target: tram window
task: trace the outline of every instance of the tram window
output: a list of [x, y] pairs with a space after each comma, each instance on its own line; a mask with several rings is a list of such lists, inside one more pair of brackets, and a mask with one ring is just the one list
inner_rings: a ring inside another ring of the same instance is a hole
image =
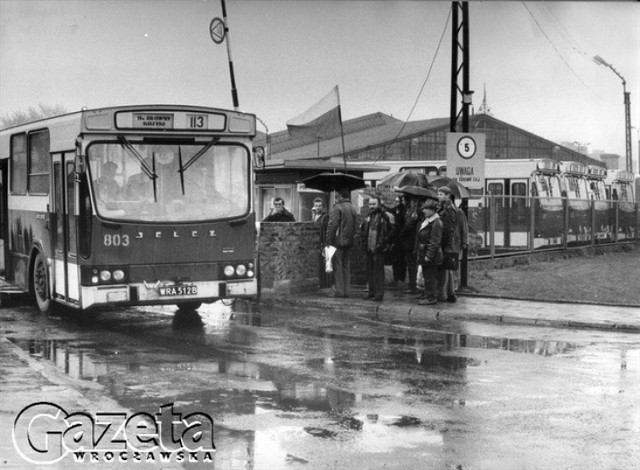
[[514, 196], [526, 196], [526, 184], [522, 182], [517, 182], [519, 183], [513, 183], [511, 187], [511, 194]]
[[27, 184], [27, 162], [26, 139], [26, 134], [20, 134], [12, 136], [11, 141], [11, 190], [12, 194], [22, 195], [26, 194]]
[[49, 144], [49, 131], [38, 131], [40, 132], [31, 133], [29, 137], [28, 174], [28, 191], [32, 194], [41, 194], [45, 195], [49, 193], [49, 179], [50, 167]]
[[503, 195], [504, 193], [504, 188], [502, 183], [489, 183], [487, 187], [488, 193], [491, 195]]

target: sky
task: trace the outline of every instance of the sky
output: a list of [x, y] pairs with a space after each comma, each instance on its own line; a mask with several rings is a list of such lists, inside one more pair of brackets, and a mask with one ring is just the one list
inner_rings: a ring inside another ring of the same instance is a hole
[[[338, 84], [343, 120], [377, 112], [386, 113], [404, 121], [448, 117], [451, 81], [451, 3], [443, 1], [310, 1], [226, 0], [230, 46], [240, 110], [255, 114], [271, 133], [286, 129], [286, 121], [304, 112]], [[211, 19], [222, 16], [221, 0], [0, 0], [0, 117], [41, 105], [64, 107], [67, 111], [127, 104], [188, 104], [233, 109], [227, 44], [215, 45], [208, 32]], [[473, 1], [469, 5], [470, 80], [475, 111], [480, 107], [485, 86], [487, 101], [493, 117], [558, 143], [579, 142], [596, 151], [625, 155], [625, 122], [622, 80], [609, 68], [597, 65], [591, 58], [599, 54], [625, 78], [627, 91], [631, 93], [631, 117], [634, 166], [637, 172], [640, 117], [640, 2], [582, 1], [561, 2]]]

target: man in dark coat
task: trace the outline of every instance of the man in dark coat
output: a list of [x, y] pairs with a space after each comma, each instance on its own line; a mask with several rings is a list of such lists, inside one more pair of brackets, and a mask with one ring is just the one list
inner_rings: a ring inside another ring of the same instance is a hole
[[324, 249], [326, 245], [326, 238], [328, 223], [328, 215], [325, 208], [325, 203], [323, 198], [318, 197], [313, 200], [313, 206], [311, 210], [312, 214], [312, 220], [319, 228], [319, 249], [320, 253], [319, 266], [319, 283], [321, 288], [330, 287], [332, 283], [332, 277], [331, 273], [327, 273], [325, 268]]
[[[460, 214], [452, 202], [451, 197], [451, 189], [445, 186], [438, 189], [438, 197], [440, 205], [438, 212], [443, 224], [442, 245], [443, 253], [445, 259], [440, 267], [438, 287], [440, 301], [456, 302], [457, 298], [455, 293], [454, 278], [454, 272], [458, 270], [458, 258], [462, 249], [461, 233], [463, 232], [461, 226], [463, 222]], [[451, 255], [455, 255], [455, 265], [451, 265], [447, 263], [447, 259], [451, 259]]]
[[286, 209], [284, 200], [280, 197], [276, 197], [273, 202], [273, 207], [270, 213], [267, 217], [263, 219], [263, 222], [296, 222], [293, 214]]
[[336, 202], [329, 214], [329, 220], [327, 230], [327, 246], [332, 246], [337, 249], [332, 258], [334, 281], [334, 292], [329, 296], [336, 297], [349, 297], [351, 264], [350, 259], [350, 252], [354, 242], [356, 227], [356, 210], [350, 201], [350, 192], [348, 188], [340, 188], [336, 193]]
[[370, 213], [361, 225], [361, 232], [363, 247], [366, 254], [366, 268], [368, 279], [368, 293], [365, 299], [373, 299], [377, 301], [382, 301], [384, 296], [384, 280], [385, 276], [384, 265], [385, 252], [388, 251], [394, 227], [390, 217], [385, 210], [378, 196], [372, 196], [368, 201]]
[[395, 229], [392, 238], [391, 258], [393, 271], [393, 285], [398, 285], [398, 283], [404, 283], [406, 278], [406, 266], [404, 250], [400, 240], [400, 234], [405, 222], [405, 213], [406, 211], [402, 196], [398, 195], [395, 199], [394, 206], [391, 210], [395, 220]]

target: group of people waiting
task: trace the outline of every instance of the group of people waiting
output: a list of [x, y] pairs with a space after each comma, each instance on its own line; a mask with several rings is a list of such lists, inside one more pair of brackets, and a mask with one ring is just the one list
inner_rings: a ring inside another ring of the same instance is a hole
[[[431, 305], [440, 301], [457, 302], [456, 287], [458, 264], [461, 252], [467, 248], [468, 228], [466, 217], [463, 211], [455, 205], [455, 197], [448, 186], [438, 188], [437, 199], [408, 195], [396, 197], [394, 208], [387, 210], [378, 196], [372, 196], [369, 200], [369, 214], [361, 226], [361, 234], [367, 259], [368, 292], [365, 298], [381, 301], [384, 297], [385, 261], [390, 257], [393, 268], [394, 284], [407, 282], [404, 293], [417, 297], [419, 305]], [[418, 289], [418, 266], [421, 270], [424, 280], [424, 288], [421, 293]]]
[[[393, 281], [395, 285], [406, 283], [406, 289], [402, 292], [418, 298], [418, 305], [431, 305], [440, 301], [457, 302], [456, 289], [458, 264], [461, 253], [467, 248], [468, 228], [466, 217], [463, 211], [455, 205], [455, 197], [448, 186], [437, 189], [437, 199], [406, 194], [396, 196], [394, 207], [388, 209], [378, 195], [369, 196], [368, 204], [369, 212], [361, 224], [357, 227], [357, 210], [350, 201], [350, 192], [347, 188], [336, 190], [336, 202], [327, 215], [322, 198], [315, 198], [312, 210], [312, 220], [320, 226], [320, 243], [322, 247], [331, 246], [336, 249], [331, 259], [334, 282], [330, 297], [349, 297], [351, 265], [350, 254], [358, 233], [366, 256], [366, 268], [368, 285], [365, 299], [383, 301], [385, 291], [385, 265], [391, 264], [393, 268]], [[264, 221], [293, 221], [293, 215], [284, 208], [284, 201], [280, 198], [275, 198], [273, 211]], [[420, 266], [424, 280], [423, 292], [418, 290], [418, 270]]]
[[[407, 281], [404, 293], [416, 296], [419, 305], [431, 305], [440, 301], [457, 302], [456, 287], [458, 264], [461, 252], [467, 248], [468, 228], [466, 217], [463, 211], [455, 205], [455, 197], [447, 186], [438, 189], [437, 199], [410, 195], [398, 196], [392, 209], [387, 209], [378, 195], [371, 196], [368, 201], [369, 212], [359, 228], [361, 244], [366, 256], [366, 267], [368, 286], [365, 298], [382, 302], [385, 291], [385, 266], [391, 258], [395, 284]], [[350, 252], [355, 240], [356, 230], [356, 210], [349, 200], [349, 190], [337, 192], [337, 202], [329, 213], [323, 245], [334, 246], [336, 251], [332, 258], [334, 280], [333, 297], [348, 297], [350, 282]], [[423, 292], [418, 291], [418, 269], [420, 265], [424, 281]]]

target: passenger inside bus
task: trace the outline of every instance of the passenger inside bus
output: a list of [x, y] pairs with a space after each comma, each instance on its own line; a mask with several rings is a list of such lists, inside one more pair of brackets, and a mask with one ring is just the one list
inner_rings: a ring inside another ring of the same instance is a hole
[[115, 178], [117, 170], [117, 164], [108, 160], [101, 167], [101, 175], [97, 181], [98, 194], [101, 199], [107, 201], [113, 201], [118, 198], [122, 190], [121, 186], [118, 183]]

